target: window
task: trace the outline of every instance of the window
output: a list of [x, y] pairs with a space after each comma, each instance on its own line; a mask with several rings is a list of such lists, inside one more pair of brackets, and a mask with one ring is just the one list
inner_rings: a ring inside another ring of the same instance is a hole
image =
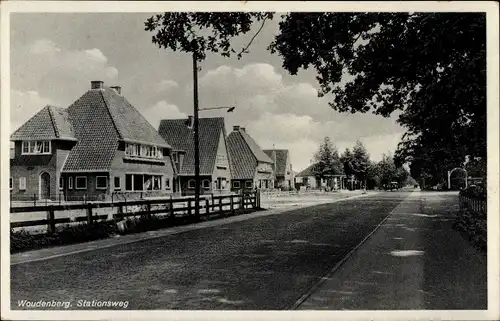
[[128, 191], [133, 191], [133, 175], [127, 174], [126, 177], [126, 183], [125, 190]]
[[107, 189], [107, 177], [105, 176], [97, 176], [96, 179], [96, 189]]
[[252, 188], [252, 183], [254, 182], [250, 181], [246, 181], [245, 183], [245, 187], [248, 188]]
[[61, 176], [59, 180], [59, 189], [62, 190], [64, 186], [64, 178]]
[[13, 179], [14, 178], [10, 177], [9, 184], [10, 190], [14, 189], [13, 188]]
[[206, 189], [210, 189], [210, 180], [206, 179], [204, 180], [203, 181], [203, 188]]
[[51, 152], [51, 146], [50, 141], [23, 141], [22, 144], [22, 154], [50, 154]]
[[171, 178], [167, 177], [165, 179], [165, 189], [170, 189], [170, 179]]
[[121, 181], [120, 177], [114, 177], [114, 189], [116, 190], [120, 190], [121, 188]]
[[240, 188], [240, 182], [238, 181], [233, 181], [232, 183], [232, 187], [235, 188]]
[[75, 188], [78, 189], [86, 189], [87, 187], [87, 177], [85, 176], [77, 176], [75, 182]]
[[19, 190], [26, 190], [26, 177], [20, 177], [19, 180]]
[[162, 182], [162, 176], [153, 176], [153, 190], [161, 190]]
[[162, 190], [162, 181], [163, 177], [162, 175], [142, 174], [125, 174], [125, 191], [141, 191]]
[[133, 175], [133, 190], [136, 191], [143, 191], [144, 189], [144, 179], [143, 175]]
[[189, 180], [188, 183], [188, 188], [191, 189], [195, 189], [195, 180]]
[[149, 158], [162, 159], [163, 157], [162, 149], [158, 147], [149, 145], [135, 144], [131, 144], [127, 143], [125, 147], [125, 155], [129, 156], [145, 158]]
[[68, 180], [68, 189], [72, 189], [73, 187], [73, 177], [69, 177]]

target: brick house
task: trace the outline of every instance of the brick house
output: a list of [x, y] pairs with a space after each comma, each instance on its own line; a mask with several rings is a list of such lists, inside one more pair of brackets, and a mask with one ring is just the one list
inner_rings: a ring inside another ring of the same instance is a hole
[[122, 96], [120, 87], [106, 87], [102, 81], [92, 81], [90, 89], [66, 109], [50, 106], [44, 108], [25, 123], [10, 136], [14, 144], [14, 154], [11, 160], [11, 193], [13, 201], [36, 197], [40, 199], [91, 200], [102, 200], [157, 196], [171, 193], [175, 170], [171, 156], [171, 147], [133, 106]]
[[273, 160], [266, 155], [255, 141], [251, 138], [243, 127], [238, 126], [234, 126], [233, 131], [229, 134], [228, 139], [229, 154], [230, 158], [233, 176], [232, 190], [237, 191], [243, 189], [252, 189], [256, 188], [263, 189], [270, 189], [274, 188], [274, 181]]
[[[217, 117], [213, 118], [199, 118], [200, 185], [201, 187], [201, 194], [222, 193], [229, 193], [232, 176], [229, 164], [229, 160], [224, 119], [223, 117]], [[184, 195], [192, 195], [195, 191], [195, 168], [194, 145], [194, 133], [193, 131], [194, 119], [191, 115], [188, 119], [167, 119], [161, 120], [158, 131], [162, 137], [172, 145], [173, 151], [173, 158], [178, 174], [175, 184], [175, 191]]]
[[280, 188], [287, 188], [294, 187], [294, 178], [290, 156], [289, 151], [285, 149], [272, 149], [270, 150], [262, 150], [274, 161], [273, 168], [275, 175], [275, 187]]

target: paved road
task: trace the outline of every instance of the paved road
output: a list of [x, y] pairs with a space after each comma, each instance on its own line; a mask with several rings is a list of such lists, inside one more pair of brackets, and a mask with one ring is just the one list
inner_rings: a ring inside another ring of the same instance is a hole
[[128, 300], [130, 309], [289, 309], [305, 293], [391, 213], [410, 194], [406, 192], [393, 192], [300, 209], [291, 210], [281, 214], [259, 217], [249, 220], [197, 230], [45, 260], [19, 264], [11, 266], [11, 309], [18, 309], [17, 300], [70, 300], [76, 305], [76, 300]]
[[368, 240], [340, 267], [328, 276], [300, 305], [297, 309], [333, 310], [487, 310], [487, 265], [486, 254], [479, 252], [458, 232], [452, 229], [455, 213], [458, 209], [457, 196], [451, 193], [427, 192], [416, 192], [405, 200]]

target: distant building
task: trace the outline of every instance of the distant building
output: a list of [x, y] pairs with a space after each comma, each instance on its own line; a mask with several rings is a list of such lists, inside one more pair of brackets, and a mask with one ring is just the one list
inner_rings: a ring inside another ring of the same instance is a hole
[[[219, 193], [226, 193], [230, 192], [231, 177], [224, 119], [222, 116], [215, 118], [199, 118], [199, 123], [200, 181], [202, 194]], [[159, 127], [159, 134], [173, 146], [173, 159], [179, 174], [175, 185], [175, 191], [184, 195], [190, 195], [195, 193], [195, 166], [194, 147], [193, 116], [186, 119], [167, 119], [161, 120]]]
[[287, 188], [294, 187], [294, 176], [291, 163], [289, 150], [285, 149], [272, 149], [263, 151], [273, 160], [273, 168], [275, 175], [275, 184], [274, 184], [276, 188]]
[[347, 178], [344, 174], [338, 175], [328, 175], [323, 178], [321, 178], [315, 175], [314, 168], [315, 164], [312, 164], [295, 176], [295, 184], [296, 188], [300, 188], [304, 185], [304, 188], [315, 189], [327, 188], [336, 189], [343, 189], [347, 188], [349, 183]]
[[25, 123], [10, 136], [14, 144], [14, 154], [10, 161], [11, 174], [10, 183], [12, 199], [24, 200], [34, 198], [40, 199], [91, 200], [101, 200], [163, 195], [171, 193], [174, 170], [171, 154], [171, 147], [131, 104], [121, 94], [121, 87], [106, 87], [102, 81], [92, 81], [90, 89], [66, 109], [52, 106], [45, 107]]
[[232, 190], [252, 189], [256, 188], [261, 189], [270, 189], [274, 188], [274, 182], [275, 178], [273, 169], [274, 161], [266, 155], [255, 141], [249, 136], [244, 127], [234, 126], [232, 131], [228, 137], [228, 141], [229, 153], [233, 177]]

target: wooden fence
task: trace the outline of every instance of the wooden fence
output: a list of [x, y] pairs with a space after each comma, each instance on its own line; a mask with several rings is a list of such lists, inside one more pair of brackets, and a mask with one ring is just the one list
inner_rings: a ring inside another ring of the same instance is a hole
[[[99, 220], [121, 220], [127, 217], [138, 216], [150, 216], [164, 213], [174, 220], [176, 216], [193, 216], [195, 209], [195, 197], [185, 197], [183, 198], [163, 198], [147, 200], [126, 201], [116, 202], [103, 202], [80, 204], [54, 205], [18, 207], [11, 207], [10, 210], [11, 215], [26, 213], [45, 212], [47, 218], [43, 219], [14, 222], [10, 223], [11, 228], [16, 228], [38, 226], [46, 225], [48, 233], [55, 232], [57, 224], [63, 224], [79, 222], [85, 222], [90, 225]], [[204, 198], [199, 201], [200, 216], [217, 215], [222, 215], [226, 213], [230, 213], [234, 214], [237, 209], [260, 208], [260, 195], [256, 192], [246, 192], [241, 194], [223, 195], [214, 195], [210, 198]], [[56, 218], [56, 213], [63, 211], [71, 211], [74, 210], [86, 210], [86, 216], [66, 217], [62, 217]], [[106, 208], [110, 209], [110, 213], [101, 215], [94, 213], [94, 209]], [[130, 208], [136, 209], [129, 212], [126, 210]]]
[[486, 217], [487, 211], [487, 199], [485, 195], [480, 195], [461, 191], [459, 195], [459, 199], [460, 211], [468, 210], [480, 216]]

